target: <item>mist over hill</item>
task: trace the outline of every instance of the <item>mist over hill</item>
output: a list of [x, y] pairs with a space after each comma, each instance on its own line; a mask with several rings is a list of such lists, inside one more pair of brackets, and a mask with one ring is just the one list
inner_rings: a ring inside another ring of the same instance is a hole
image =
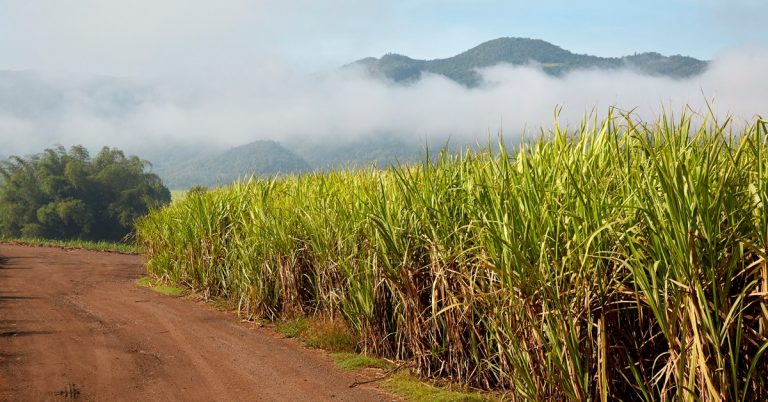
[[653, 118], [662, 106], [676, 112], [685, 107], [705, 112], [711, 99], [720, 115], [732, 113], [742, 121], [768, 110], [764, 72], [768, 67], [768, 50], [747, 48], [724, 51], [711, 61], [647, 52], [613, 59], [576, 54], [539, 39], [499, 38], [482, 44], [451, 58], [420, 60], [392, 54], [376, 59], [365, 59], [333, 70], [308, 74], [285, 68], [222, 79], [159, 77], [121, 77], [29, 71], [0, 71], [0, 153], [7, 156], [32, 154], [59, 144], [66, 147], [81, 144], [93, 151], [107, 145], [152, 162], [153, 169], [171, 188], [222, 184], [247, 175], [267, 176], [334, 168], [377, 166], [422, 160], [425, 145], [436, 152], [447, 141], [457, 149], [484, 142], [501, 131], [512, 142], [525, 130], [535, 131], [552, 123], [554, 107], [562, 107], [561, 122], [572, 125], [591, 110], [603, 113], [612, 105]]
[[274, 141], [256, 141], [251, 143], [233, 148], [220, 153], [195, 159], [171, 163], [161, 164], [153, 169], [163, 180], [166, 185], [179, 190], [197, 185], [210, 186], [219, 186], [229, 184], [236, 180], [254, 176], [267, 177], [271, 176], [301, 173], [311, 170], [310, 165], [299, 156]]
[[399, 163], [409, 163], [421, 160], [424, 153], [425, 143], [420, 141], [417, 136], [408, 136], [401, 133], [376, 133], [375, 135], [367, 136], [345, 141], [334, 142], [322, 141], [305, 141], [287, 140], [286, 145], [305, 160], [314, 170], [357, 168], [374, 166], [381, 167]]
[[153, 98], [153, 93], [159, 89], [146, 85], [138, 84], [135, 80], [105, 76], [100, 76], [46, 73], [34, 71], [0, 71], [0, 114], [20, 118], [35, 118], [53, 122], [74, 110], [88, 107], [95, 115], [106, 118], [114, 118], [127, 115]]
[[678, 79], [691, 77], [703, 73], [707, 66], [707, 62], [690, 57], [678, 55], [664, 56], [653, 51], [616, 58], [572, 53], [548, 42], [539, 39], [519, 38], [498, 38], [481, 44], [455, 56], [443, 59], [427, 60], [414, 59], [407, 56], [391, 53], [379, 58], [369, 57], [351, 64], [364, 66], [372, 75], [383, 77], [398, 82], [412, 82], [418, 80], [425, 73], [439, 74], [469, 87], [475, 87], [482, 83], [481, 75], [475, 70], [501, 64], [518, 65], [535, 64], [546, 73], [553, 76], [561, 76], [572, 71], [582, 69], [628, 69], [645, 75], [670, 77]]

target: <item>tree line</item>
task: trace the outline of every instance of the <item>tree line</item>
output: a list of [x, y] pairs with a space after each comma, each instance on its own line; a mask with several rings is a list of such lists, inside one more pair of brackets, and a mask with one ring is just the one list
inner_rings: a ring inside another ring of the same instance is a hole
[[147, 171], [148, 163], [135, 156], [126, 157], [122, 150], [104, 147], [93, 158], [83, 146], [74, 146], [68, 150], [60, 146], [29, 157], [14, 156], [0, 163], [0, 237], [99, 240], [118, 241], [124, 239], [132, 230], [134, 220], [150, 210], [170, 202], [170, 193], [158, 176]]

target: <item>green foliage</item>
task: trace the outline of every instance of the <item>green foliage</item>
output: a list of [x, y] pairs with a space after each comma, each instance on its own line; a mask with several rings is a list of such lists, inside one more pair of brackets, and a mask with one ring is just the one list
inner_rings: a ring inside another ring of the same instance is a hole
[[137, 235], [146, 248], [150, 274], [188, 284], [207, 296], [228, 298], [248, 315], [277, 320], [304, 315], [342, 318], [365, 353], [411, 362], [420, 376], [445, 377], [478, 387], [506, 389], [517, 400], [768, 400], [768, 211], [768, 122], [761, 119], [732, 136], [727, 122], [684, 115], [677, 118], [662, 116], [654, 123], [640, 122], [630, 116], [611, 116], [603, 121], [586, 120], [573, 130], [560, 127], [511, 153], [502, 145], [498, 150], [426, 159], [418, 165], [247, 181], [176, 202], [139, 220]]
[[197, 185], [190, 188], [185, 195], [189, 195], [193, 196], [198, 195], [202, 195], [208, 192], [208, 188], [204, 186], [198, 185]]
[[522, 65], [530, 63], [538, 63], [545, 73], [556, 76], [578, 69], [600, 68], [605, 69], [630, 68], [644, 74], [668, 76], [674, 78], [684, 78], [700, 74], [707, 68], [707, 62], [678, 55], [666, 57], [656, 53], [645, 53], [617, 58], [606, 58], [588, 55], [575, 54], [542, 40], [523, 38], [499, 38], [481, 44], [465, 52], [450, 58], [430, 60], [419, 60], [396, 54], [388, 54], [379, 59], [373, 58], [362, 59], [356, 63], [364, 66], [375, 75], [383, 76], [397, 82], [410, 82], [418, 80], [424, 71], [445, 76], [468, 87], [474, 87], [480, 84], [480, 77], [475, 69], [494, 66], [499, 64]]
[[156, 175], [143, 172], [146, 164], [136, 157], [126, 157], [117, 149], [103, 148], [94, 158], [90, 158], [88, 151], [79, 145], [67, 151], [61, 146], [27, 158], [14, 157], [0, 164], [0, 236], [57, 239], [109, 240], [119, 241], [132, 231], [133, 222], [153, 208], [169, 203], [170, 194]]

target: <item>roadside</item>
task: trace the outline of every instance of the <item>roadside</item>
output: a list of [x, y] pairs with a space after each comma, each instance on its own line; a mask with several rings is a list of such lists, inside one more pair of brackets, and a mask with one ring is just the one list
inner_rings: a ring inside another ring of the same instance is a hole
[[208, 306], [192, 308], [193, 301], [164, 296], [134, 284], [144, 273], [140, 256], [55, 248], [42, 248], [2, 244], [0, 267], [0, 400], [88, 400], [240, 401], [283, 400], [376, 401], [395, 399], [371, 385], [348, 387], [360, 378], [337, 369], [323, 351], [305, 349], [300, 343], [284, 339], [272, 330], [233, 320], [231, 315]]
[[13, 245], [35, 247], [57, 247], [66, 250], [73, 250], [77, 249], [95, 251], [128, 254], [140, 254], [142, 251], [140, 247], [132, 244], [121, 242], [94, 241], [78, 240], [59, 240], [36, 238], [14, 238], [10, 239], [0, 238], [0, 245]]

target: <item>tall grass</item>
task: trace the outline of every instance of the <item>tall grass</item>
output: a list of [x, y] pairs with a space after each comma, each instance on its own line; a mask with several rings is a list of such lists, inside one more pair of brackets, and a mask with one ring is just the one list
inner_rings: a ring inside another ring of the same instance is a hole
[[626, 116], [610, 116], [603, 121], [585, 119], [575, 130], [557, 127], [513, 151], [502, 146], [496, 151], [426, 159], [422, 164], [381, 170], [337, 172], [237, 183], [230, 188], [195, 194], [149, 215], [138, 224], [138, 237], [148, 252], [148, 269], [154, 276], [185, 284], [212, 297], [226, 297], [237, 303], [243, 314], [270, 319], [299, 315], [323, 315], [341, 318], [361, 340], [359, 349], [385, 356], [412, 360], [422, 375], [447, 377], [475, 386], [509, 389], [518, 400], [768, 400], [768, 329], [768, 122], [760, 120], [732, 135], [728, 123], [685, 115], [663, 117], [650, 125]]

